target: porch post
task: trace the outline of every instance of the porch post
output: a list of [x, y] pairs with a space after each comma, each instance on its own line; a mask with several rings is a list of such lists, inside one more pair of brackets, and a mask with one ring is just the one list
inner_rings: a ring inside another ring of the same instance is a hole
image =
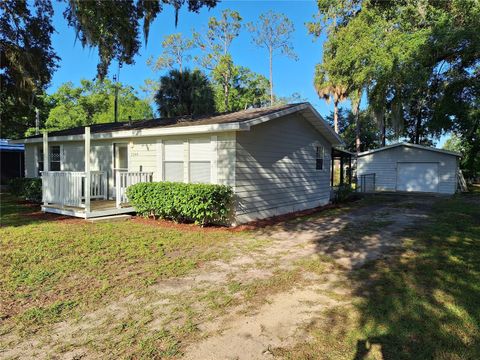
[[345, 155], [341, 154], [340, 159], [340, 184], [341, 186], [344, 185], [344, 156]]
[[48, 142], [48, 133], [46, 132], [44, 133], [43, 134], [43, 171], [49, 171], [49, 161]]
[[350, 154], [349, 156], [349, 185], [353, 184], [352, 183], [352, 159]]
[[85, 211], [86, 213], [90, 212], [90, 184], [91, 180], [90, 173], [90, 127], [85, 127], [85, 157], [84, 161], [85, 165], [85, 186], [84, 190], [85, 196]]
[[331, 183], [331, 187], [335, 186], [334, 185], [334, 173], [335, 165], [334, 167], [335, 159], [334, 153], [334, 149], [332, 146], [331, 153], [331, 177], [330, 181]]
[[[43, 172], [48, 172], [49, 170], [49, 161], [48, 140], [48, 133], [44, 131], [43, 136]], [[52, 186], [54, 184], [47, 184], [47, 176], [46, 176], [42, 173], [41, 177], [42, 179], [42, 193], [43, 201], [44, 205], [48, 205], [48, 201], [46, 200], [47, 198], [45, 192], [46, 191], [48, 186]]]

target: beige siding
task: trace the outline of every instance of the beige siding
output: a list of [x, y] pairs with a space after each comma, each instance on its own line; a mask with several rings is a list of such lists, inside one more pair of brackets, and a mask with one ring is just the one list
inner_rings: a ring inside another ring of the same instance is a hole
[[237, 133], [233, 132], [218, 134], [217, 139], [217, 182], [220, 184], [227, 185], [235, 187], [235, 171], [236, 155], [235, 157], [236, 149], [236, 134]]
[[[161, 173], [161, 157], [158, 153], [158, 149], [157, 142], [180, 141], [183, 145], [183, 154], [181, 155], [183, 160], [188, 159], [189, 153], [185, 144], [188, 140], [211, 139], [211, 135], [194, 135], [184, 136], [170, 136], [133, 139], [129, 150], [129, 171], [139, 171], [140, 167], [145, 171], [151, 171], [155, 173], [155, 179]], [[234, 182], [235, 142], [235, 132], [214, 134], [217, 138], [217, 146], [211, 149], [217, 152], [217, 160], [216, 164], [217, 176], [217, 183], [233, 186]], [[185, 168], [189, 164], [185, 162]]]
[[438, 173], [439, 177], [438, 190], [439, 193], [452, 194], [455, 192], [457, 179], [456, 175], [457, 167], [457, 160], [456, 156], [441, 153], [433, 151], [425, 150], [404, 146], [400, 146], [359, 157], [357, 161], [357, 176], [364, 174], [375, 173], [376, 191], [396, 191], [397, 173], [397, 162], [425, 162], [438, 163]]
[[157, 159], [156, 154], [157, 148], [156, 144], [157, 142], [157, 138], [139, 138], [132, 140], [131, 145], [128, 150], [129, 154], [129, 171], [139, 171], [141, 170], [147, 172], [157, 172]]
[[[241, 223], [252, 220], [310, 208], [328, 203], [330, 196], [330, 163], [331, 145], [300, 115], [297, 114], [255, 126], [249, 132], [237, 132], [235, 184], [237, 200], [237, 222]], [[316, 144], [324, 145], [325, 151], [324, 170], [316, 170]]]
[[38, 174], [36, 170], [35, 155], [35, 149], [37, 145], [35, 144], [26, 144], [25, 147], [25, 177], [30, 178], [37, 177]]

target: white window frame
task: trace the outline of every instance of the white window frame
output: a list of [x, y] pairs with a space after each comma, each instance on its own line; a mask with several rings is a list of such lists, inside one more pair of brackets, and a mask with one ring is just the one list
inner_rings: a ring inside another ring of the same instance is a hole
[[[170, 162], [165, 159], [165, 147], [168, 143], [169, 139], [159, 139], [156, 143], [156, 177], [157, 181], [165, 181], [165, 163]], [[211, 157], [202, 161], [210, 161], [210, 184], [218, 184], [218, 170], [217, 166], [218, 162], [218, 135], [209, 136], [209, 140], [211, 144]], [[183, 178], [186, 183], [190, 182], [190, 143], [193, 138], [192, 139], [180, 140], [176, 140], [183, 143], [183, 157], [184, 171]], [[195, 160], [191, 161], [195, 163]]]
[[[320, 143], [316, 143], [315, 146], [315, 170], [318, 171], [322, 171], [322, 172], [326, 170], [325, 157], [325, 146]], [[322, 161], [322, 166], [320, 170], [317, 165], [320, 158]], [[319, 149], [321, 149], [321, 153], [322, 153], [321, 157], [319, 157]]]
[[[182, 162], [183, 166], [183, 182], [186, 183], [188, 182], [188, 152], [189, 154], [188, 145], [188, 141], [176, 140], [160, 140], [161, 162], [161, 181], [166, 181], [166, 172], [165, 165], [168, 163], [175, 163]], [[177, 142], [183, 144], [182, 151], [183, 153], [182, 160], [166, 160], [166, 146], [167, 148], [170, 142]], [[158, 152], [157, 155], [158, 157]]]
[[57, 145], [49, 145], [48, 152], [49, 150], [49, 157], [48, 155], [49, 163], [49, 171], [52, 167], [51, 151], [53, 148], [54, 147], [58, 147], [59, 149], [59, 159], [58, 161], [60, 166], [59, 167], [60, 170], [54, 170], [57, 171], [63, 171], [63, 145], [61, 144]]

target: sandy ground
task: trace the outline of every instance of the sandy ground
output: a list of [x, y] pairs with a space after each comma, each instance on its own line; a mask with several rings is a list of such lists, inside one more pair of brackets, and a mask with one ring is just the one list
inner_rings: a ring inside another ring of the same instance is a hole
[[321, 318], [323, 312], [333, 306], [348, 304], [350, 289], [346, 274], [362, 266], [369, 261], [393, 254], [402, 243], [404, 233], [418, 221], [428, 218], [429, 206], [436, 198], [422, 198], [398, 197], [384, 203], [362, 207], [340, 215], [325, 217], [313, 217], [307, 220], [282, 223], [258, 232], [258, 237], [268, 239], [265, 246], [246, 252], [240, 252], [227, 262], [217, 261], [208, 263], [200, 269], [186, 277], [169, 280], [153, 285], [144, 296], [130, 296], [78, 318], [57, 324], [48, 332], [21, 339], [15, 334], [0, 335], [0, 341], [8, 346], [0, 354], [0, 358], [43, 359], [49, 358], [64, 359], [82, 359], [117, 358], [110, 348], [107, 354], [100, 344], [115, 335], [115, 325], [146, 311], [150, 313], [149, 329], [153, 330], [177, 324], [181, 319], [172, 316], [180, 299], [193, 299], [200, 294], [210, 291], [223, 291], [226, 285], [233, 282], [250, 283], [269, 279], [277, 272], [296, 268], [299, 261], [326, 255], [332, 259], [322, 274], [306, 271], [302, 272], [301, 279], [287, 288], [267, 294], [266, 301], [253, 302], [237, 301], [220, 312], [213, 313], [207, 309], [204, 303], [192, 301], [196, 313], [206, 315], [197, 317], [198, 335], [182, 345], [180, 358], [191, 359], [273, 359], [271, 350], [280, 346], [289, 346], [306, 339], [305, 326], [314, 320]]

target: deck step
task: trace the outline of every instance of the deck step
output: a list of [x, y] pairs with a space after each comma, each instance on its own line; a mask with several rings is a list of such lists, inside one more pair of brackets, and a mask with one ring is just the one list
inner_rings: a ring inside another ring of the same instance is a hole
[[91, 218], [85, 219], [89, 222], [95, 223], [100, 222], [107, 222], [120, 221], [124, 221], [129, 219], [133, 216], [130, 215], [125, 214], [121, 215], [117, 215], [98, 217]]

